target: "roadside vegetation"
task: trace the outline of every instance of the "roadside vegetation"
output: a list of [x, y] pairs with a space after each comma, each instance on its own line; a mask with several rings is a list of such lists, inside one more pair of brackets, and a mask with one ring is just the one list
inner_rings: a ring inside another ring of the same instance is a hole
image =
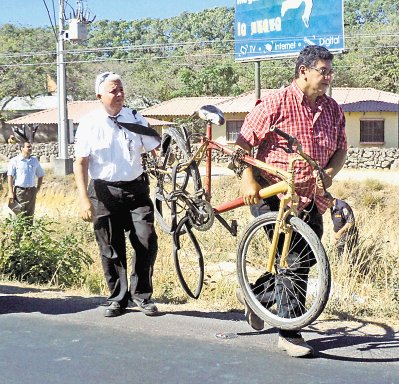
[[[340, 260], [335, 254], [332, 239], [332, 225], [328, 211], [324, 216], [325, 230], [323, 241], [330, 260], [333, 278], [332, 293], [324, 315], [332, 318], [349, 319], [355, 317], [382, 319], [387, 321], [397, 319], [399, 311], [399, 241], [397, 231], [399, 220], [397, 188], [374, 180], [359, 182], [337, 181], [331, 190], [335, 196], [349, 201], [355, 212], [360, 234], [359, 242], [352, 255], [345, 254]], [[36, 223], [27, 233], [20, 220], [12, 217], [2, 219], [0, 225], [0, 274], [4, 282], [17, 281], [62, 289], [73, 289], [83, 295], [108, 295], [91, 225], [79, 220], [77, 194], [71, 177], [59, 180], [50, 173], [38, 197]], [[235, 266], [237, 239], [232, 236], [216, 221], [211, 230], [197, 234], [204, 252], [206, 279], [202, 294], [198, 300], [189, 299], [179, 285], [172, 259], [172, 241], [170, 235], [164, 234], [158, 227], [159, 243], [159, 252], [154, 274], [154, 296], [157, 301], [170, 304], [188, 303], [194, 307], [210, 310], [227, 311], [242, 309], [235, 296], [237, 284]], [[213, 202], [234, 198], [239, 194], [239, 184], [235, 177], [226, 176], [213, 182]], [[251, 217], [247, 208], [243, 207], [224, 215], [227, 220], [237, 219], [239, 235]], [[3, 187], [2, 194], [4, 199], [6, 191]], [[8, 214], [4, 208], [3, 215]]]

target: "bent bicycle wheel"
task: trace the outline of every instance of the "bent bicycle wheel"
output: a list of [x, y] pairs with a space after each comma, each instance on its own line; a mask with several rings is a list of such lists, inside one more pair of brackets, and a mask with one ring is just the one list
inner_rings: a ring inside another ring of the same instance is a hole
[[275, 273], [266, 272], [272, 237], [277, 217], [277, 212], [270, 212], [256, 218], [253, 222], [248, 225], [240, 239], [237, 254], [237, 270], [239, 283], [244, 294], [246, 302], [255, 313], [267, 323], [280, 329], [291, 330], [298, 330], [312, 323], [322, 312], [327, 302], [330, 288], [331, 280], [329, 263], [324, 248], [316, 234], [307, 224], [297, 217], [290, 216], [287, 220], [293, 231], [287, 258], [287, 263], [283, 268], [280, 264], [280, 254], [285, 235], [280, 235], [277, 253], [274, 264]]
[[178, 222], [185, 214], [187, 207], [184, 198], [184, 194], [189, 195], [201, 190], [202, 187], [200, 175], [197, 164], [194, 162], [184, 169], [175, 168], [177, 164], [189, 161], [191, 156], [191, 150], [188, 135], [183, 127], [181, 134], [176, 128], [168, 128], [163, 136], [161, 147], [161, 164], [155, 190], [154, 202], [155, 210], [155, 217], [162, 230], [167, 233], [172, 233], [176, 227]]
[[192, 230], [188, 217], [185, 217], [180, 221], [174, 234], [174, 241], [173, 254], [176, 271], [181, 285], [185, 292], [192, 298], [197, 299], [201, 292], [204, 280], [204, 262], [202, 252], [199, 244]]

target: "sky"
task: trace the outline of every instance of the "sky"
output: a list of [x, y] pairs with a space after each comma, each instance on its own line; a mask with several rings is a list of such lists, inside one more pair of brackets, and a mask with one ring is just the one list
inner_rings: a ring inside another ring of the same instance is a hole
[[[146, 18], [167, 18], [180, 15], [183, 11], [196, 12], [206, 9], [225, 6], [234, 8], [235, 0], [126, 0], [84, 0], [82, 3], [89, 8], [91, 17], [96, 16], [96, 21], [105, 19], [114, 20], [136, 20]], [[0, 25], [7, 23], [14, 24], [18, 26], [43, 27], [50, 26], [49, 17], [44, 3], [46, 3], [53, 18], [53, 2], [55, 5], [55, 16], [58, 21], [58, 8], [59, 0], [0, 0]], [[71, 6], [76, 10], [76, 0], [64, 0]], [[66, 14], [68, 17], [72, 9], [66, 6]]]

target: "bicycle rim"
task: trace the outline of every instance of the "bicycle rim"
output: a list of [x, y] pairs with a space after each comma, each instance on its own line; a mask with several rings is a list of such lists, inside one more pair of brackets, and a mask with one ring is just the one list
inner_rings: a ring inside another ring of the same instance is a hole
[[[277, 212], [271, 212], [260, 216], [247, 226], [240, 240], [237, 255], [237, 265], [238, 279], [247, 303], [253, 311], [267, 323], [280, 329], [295, 330], [305, 327], [314, 321], [322, 312], [327, 302], [329, 293], [331, 280], [329, 264], [324, 248], [317, 236], [309, 226], [297, 217], [291, 217], [287, 219], [293, 230], [287, 261], [288, 265], [283, 269], [279, 263], [280, 255], [278, 250], [275, 264], [275, 274], [266, 274], [266, 267], [269, 256], [272, 234], [277, 218]], [[279, 250], [283, 249], [280, 244]]]
[[176, 164], [190, 160], [191, 152], [188, 137], [184, 129], [181, 134], [176, 128], [169, 128], [163, 136], [162, 145], [161, 165], [159, 168], [160, 172], [155, 189], [155, 217], [162, 230], [167, 233], [172, 233], [176, 227], [178, 222], [185, 214], [187, 207], [183, 194], [171, 200], [170, 198], [173, 192], [177, 191], [181, 191], [188, 195], [195, 193], [201, 189], [201, 180], [197, 164], [194, 162], [183, 171], [178, 171], [174, 177], [173, 170]]
[[185, 217], [179, 224], [174, 234], [174, 242], [173, 253], [175, 266], [179, 281], [186, 294], [195, 299], [199, 297], [203, 286], [204, 278], [204, 264], [202, 252], [198, 242], [192, 230], [187, 217]]

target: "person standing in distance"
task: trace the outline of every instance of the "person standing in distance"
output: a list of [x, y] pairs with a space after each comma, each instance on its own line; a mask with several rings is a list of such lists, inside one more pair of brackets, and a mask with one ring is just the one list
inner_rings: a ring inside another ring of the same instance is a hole
[[[307, 46], [300, 53], [296, 61], [295, 78], [289, 86], [266, 95], [262, 100], [246, 117], [236, 143], [249, 153], [254, 147], [258, 147], [256, 158], [260, 160], [287, 170], [290, 156], [284, 150], [287, 146], [287, 140], [270, 131], [270, 127], [274, 126], [290, 135], [295, 136], [302, 144], [303, 150], [315, 159], [324, 169], [323, 181], [326, 188], [330, 187], [333, 179], [343, 166], [346, 158], [347, 144], [344, 113], [335, 100], [326, 95], [333, 77], [332, 61], [334, 56], [326, 48], [319, 46]], [[323, 232], [322, 215], [330, 205], [330, 198], [324, 196], [321, 181], [316, 178], [309, 165], [303, 162], [295, 162], [295, 187], [300, 199], [298, 209], [303, 219], [306, 211], [307, 222], [321, 240]], [[278, 210], [279, 202], [276, 196], [260, 202], [258, 192], [263, 187], [274, 183], [279, 180], [264, 172], [257, 173], [249, 166], [243, 173], [241, 187], [245, 204], [253, 206], [251, 210], [255, 216], [263, 212]], [[276, 300], [281, 317], [299, 316], [304, 303], [307, 286], [307, 275], [313, 259], [310, 255], [300, 267], [303, 271], [303, 278], [301, 292], [295, 292], [287, 286], [288, 282], [279, 282], [280, 286], [274, 291], [280, 295]], [[311, 356], [314, 350], [303, 338], [300, 331], [279, 330], [278, 347], [294, 357]], [[263, 321], [244, 302], [242, 293], [239, 289], [236, 296], [246, 307], [246, 318], [250, 325], [257, 330], [263, 329]], [[259, 289], [262, 283], [266, 287], [267, 281], [262, 281], [262, 275], [255, 284]]]
[[355, 224], [355, 217], [352, 209], [346, 201], [334, 198], [330, 209], [331, 218], [333, 223], [334, 237], [334, 242], [338, 256], [341, 258], [346, 248], [351, 255], [358, 242], [358, 230]]
[[[100, 104], [99, 108], [87, 115], [80, 121], [75, 138], [75, 151], [76, 159], [74, 171], [80, 202], [82, 219], [93, 223], [94, 230], [100, 253], [104, 274], [110, 293], [107, 300], [109, 304], [104, 314], [107, 318], [121, 315], [131, 299], [145, 315], [154, 315], [159, 311], [151, 298], [153, 291], [152, 278], [158, 247], [157, 237], [154, 227], [154, 208], [149, 193], [148, 177], [143, 171], [141, 160], [141, 153], [154, 151], [160, 144], [159, 136], [150, 136], [155, 131], [148, 127], [148, 122], [137, 112], [124, 106], [124, 89], [120, 76], [111, 72], [106, 72], [97, 76], [95, 84], [96, 96]], [[129, 286], [127, 269], [125, 231], [135, 252]]]
[[[37, 157], [32, 155], [32, 144], [29, 142], [24, 142], [21, 146], [21, 153], [11, 159], [9, 163], [7, 175], [8, 175], [8, 203], [10, 206], [15, 202], [19, 203], [18, 208], [15, 208], [14, 212], [19, 214], [20, 213], [29, 218], [30, 223], [32, 223], [35, 209], [37, 194], [41, 187], [45, 173]], [[37, 178], [37, 185], [36, 182], [36, 176]]]

